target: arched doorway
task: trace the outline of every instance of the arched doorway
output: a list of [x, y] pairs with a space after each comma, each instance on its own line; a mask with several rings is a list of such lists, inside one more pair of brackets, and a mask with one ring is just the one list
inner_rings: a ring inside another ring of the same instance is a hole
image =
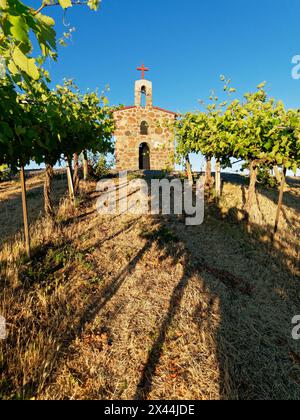
[[139, 169], [142, 170], [150, 170], [150, 149], [148, 144], [146, 143], [142, 143], [139, 147]]

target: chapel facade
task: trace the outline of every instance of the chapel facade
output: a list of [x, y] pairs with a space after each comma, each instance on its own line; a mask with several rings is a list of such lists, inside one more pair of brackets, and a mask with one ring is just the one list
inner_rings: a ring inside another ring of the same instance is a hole
[[135, 82], [135, 102], [134, 106], [128, 106], [114, 112], [114, 116], [116, 128], [115, 133], [115, 153], [117, 170], [161, 170], [174, 168], [175, 140], [173, 124], [178, 114], [155, 106], [153, 106], [153, 89], [151, 81], [145, 80], [144, 76], [144, 72], [149, 70], [143, 66], [137, 70], [142, 71], [142, 79]]

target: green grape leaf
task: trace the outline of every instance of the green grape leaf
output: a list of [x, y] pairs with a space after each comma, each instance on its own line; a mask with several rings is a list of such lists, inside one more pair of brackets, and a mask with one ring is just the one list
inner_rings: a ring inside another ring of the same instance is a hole
[[38, 69], [33, 58], [29, 58], [17, 47], [16, 47], [13, 52], [12, 57], [14, 62], [17, 67], [18, 68], [25, 73], [34, 80], [38, 80], [40, 76]]
[[7, 8], [7, 0], [0, 0], [0, 8], [5, 9]]
[[11, 35], [18, 41], [22, 42], [23, 43], [27, 43], [28, 41], [28, 34], [29, 28], [24, 19], [20, 16], [8, 15], [8, 19], [11, 25], [10, 30]]

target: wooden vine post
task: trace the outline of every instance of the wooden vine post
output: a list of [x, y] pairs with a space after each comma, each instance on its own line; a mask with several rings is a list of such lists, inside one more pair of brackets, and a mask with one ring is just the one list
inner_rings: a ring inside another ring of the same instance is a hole
[[193, 177], [191, 165], [189, 157], [187, 155], [186, 160], [186, 167], [188, 179], [191, 184], [193, 184]]
[[88, 159], [87, 153], [86, 149], [83, 153], [83, 167], [84, 177], [84, 181], [87, 181], [89, 176], [89, 174]]
[[209, 189], [210, 189], [212, 182], [212, 167], [211, 158], [207, 158], [206, 161], [206, 165], [205, 182], [205, 186]]
[[52, 180], [54, 175], [53, 168], [51, 165], [47, 164], [46, 167], [45, 173], [44, 192], [44, 207], [45, 213], [47, 217], [53, 218], [54, 214], [53, 205], [51, 198], [51, 188]]
[[256, 187], [258, 171], [258, 164], [255, 160], [250, 163], [250, 169], [249, 167], [250, 175], [250, 182], [249, 186], [248, 197], [246, 205], [246, 210], [248, 214], [248, 217], [250, 221], [255, 219], [257, 214], [256, 213], [257, 209], [255, 208], [256, 204]]
[[74, 156], [74, 169], [73, 178], [74, 190], [75, 196], [77, 196], [79, 192], [80, 188], [79, 168], [79, 157], [78, 153], [75, 153]]
[[20, 173], [21, 186], [22, 194], [22, 202], [23, 216], [24, 228], [25, 244], [25, 248], [27, 256], [30, 260], [31, 256], [30, 235], [29, 227], [28, 212], [27, 199], [26, 186], [25, 173], [24, 166], [21, 166]]
[[278, 204], [276, 217], [275, 221], [274, 234], [273, 238], [274, 240], [276, 233], [277, 235], [279, 225], [280, 217], [282, 209], [284, 193], [285, 186], [286, 180], [286, 175], [287, 171], [285, 167], [283, 167], [283, 171], [281, 179], [281, 184], [280, 188]]
[[69, 158], [66, 159], [67, 173], [68, 184], [69, 194], [69, 198], [73, 205], [75, 205], [75, 196], [73, 179], [71, 167], [71, 163]]
[[221, 164], [219, 160], [216, 161], [215, 177], [215, 181], [216, 197], [219, 198], [220, 198], [221, 194]]

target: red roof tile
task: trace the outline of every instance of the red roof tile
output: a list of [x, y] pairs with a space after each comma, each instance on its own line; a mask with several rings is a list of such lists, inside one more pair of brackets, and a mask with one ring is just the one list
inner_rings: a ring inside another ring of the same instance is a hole
[[170, 114], [177, 115], [177, 113], [167, 110], [164, 109], [159, 107], [153, 107], [153, 109], [159, 110]]
[[[174, 112], [167, 110], [164, 109], [159, 107], [152, 107], [152, 109], [157, 110], [174, 115], [175, 116], [179, 115], [178, 114]], [[134, 109], [138, 107], [135, 106], [125, 106], [125, 107], [118, 109], [112, 112], [119, 112], [131, 109]]]
[[114, 112], [118, 112], [122, 111], [136, 108], [136, 106], [125, 106], [127, 107], [123, 107], [119, 109], [112, 111]]

